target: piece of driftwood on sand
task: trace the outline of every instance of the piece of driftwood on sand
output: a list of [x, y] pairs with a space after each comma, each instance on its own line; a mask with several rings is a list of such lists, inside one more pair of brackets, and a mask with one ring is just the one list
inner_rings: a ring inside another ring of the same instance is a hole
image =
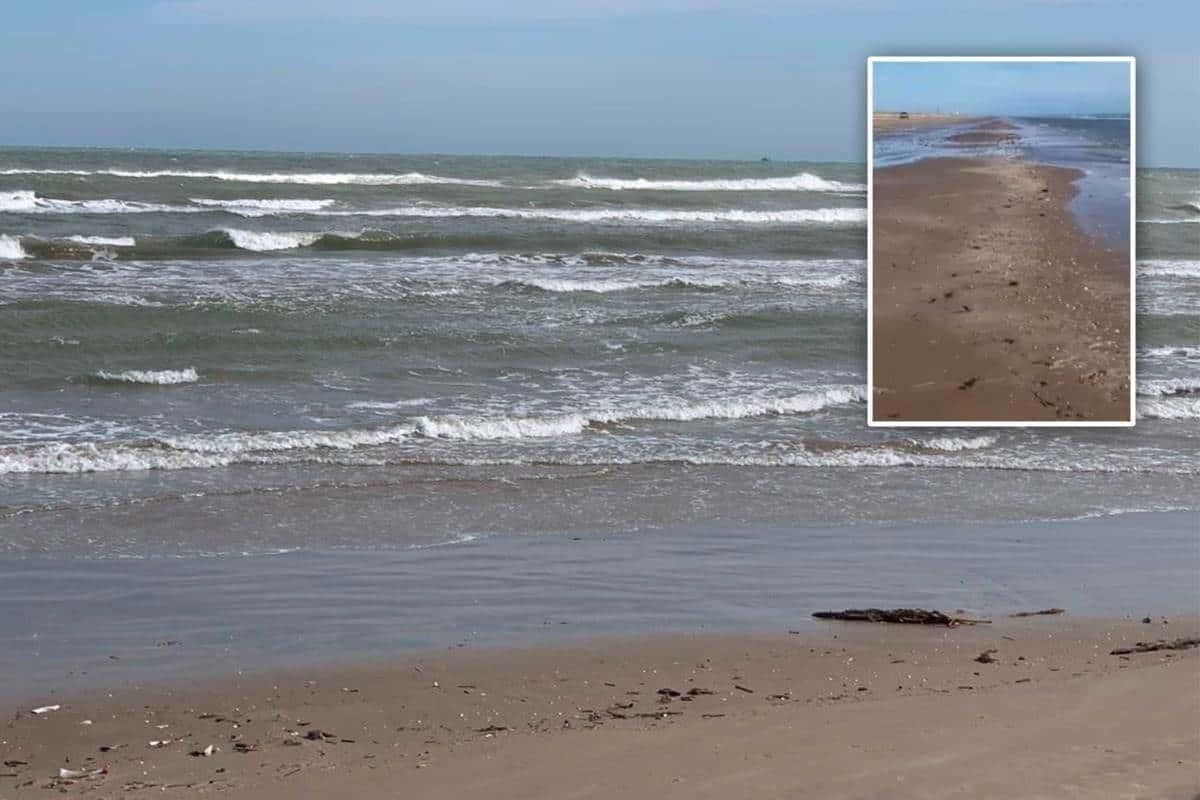
[[1159, 640], [1152, 642], [1138, 642], [1131, 647], [1116, 648], [1110, 651], [1110, 655], [1124, 655], [1169, 650], [1183, 650], [1200, 647], [1200, 637], [1182, 637], [1172, 640]]
[[866, 609], [848, 609], [841, 611], [821, 611], [812, 613], [814, 618], [831, 620], [902, 624], [918, 624], [951, 627], [962, 625], [987, 624], [990, 620], [975, 619], [948, 615], [940, 611], [915, 608], [881, 609], [870, 608]]

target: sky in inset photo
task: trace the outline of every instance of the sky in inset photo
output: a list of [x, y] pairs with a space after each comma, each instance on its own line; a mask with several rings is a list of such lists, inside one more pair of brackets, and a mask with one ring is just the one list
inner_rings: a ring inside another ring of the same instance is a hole
[[880, 111], [904, 111], [1029, 116], [1065, 114], [1128, 114], [1130, 110], [1130, 64], [1126, 62], [1026, 61], [960, 61], [896, 62], [878, 61], [874, 70], [874, 109]]

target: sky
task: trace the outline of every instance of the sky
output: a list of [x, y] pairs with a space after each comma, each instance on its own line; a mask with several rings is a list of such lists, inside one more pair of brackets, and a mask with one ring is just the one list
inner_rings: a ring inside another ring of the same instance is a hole
[[0, 99], [0, 144], [376, 152], [826, 160], [864, 161], [866, 56], [872, 55], [1137, 55], [1140, 165], [1200, 166], [1200, 9], [1194, 1], [1165, 0], [1150, 6], [1111, 0], [624, 0], [178, 0], [0, 0]]
[[925, 112], [950, 111], [963, 113], [1026, 116], [1064, 114], [1130, 114], [1130, 64], [1118, 62], [893, 62], [882, 61], [875, 64], [873, 76], [874, 106], [876, 110], [903, 110]]

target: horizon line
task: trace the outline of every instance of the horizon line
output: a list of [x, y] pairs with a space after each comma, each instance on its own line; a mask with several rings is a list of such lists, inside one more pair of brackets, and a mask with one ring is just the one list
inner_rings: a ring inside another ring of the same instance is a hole
[[[766, 156], [740, 158], [721, 156], [608, 155], [585, 154], [559, 155], [533, 155], [525, 153], [476, 153], [331, 150], [239, 148], [233, 147], [173, 147], [158, 145], [48, 145], [0, 143], [0, 150], [86, 150], [119, 152], [206, 153], [225, 153], [287, 155], [372, 156], [427, 158], [507, 158], [550, 160], [623, 160], [646, 161], [721, 161], [733, 163], [826, 164], [867, 165], [867, 157], [860, 160], [777, 158]], [[1138, 168], [1200, 170], [1200, 161], [1192, 165], [1150, 163], [1139, 157]], [[871, 113], [899, 113], [875, 111]]]

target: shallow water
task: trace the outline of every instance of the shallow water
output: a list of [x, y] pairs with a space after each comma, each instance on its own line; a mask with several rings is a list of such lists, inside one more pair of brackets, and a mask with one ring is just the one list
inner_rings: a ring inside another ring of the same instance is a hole
[[311, 551], [269, 556], [131, 560], [0, 559], [0, 697], [33, 697], [129, 681], [227, 677], [239, 671], [310, 665], [350, 658], [360, 661], [457, 645], [511, 645], [561, 642], [564, 638], [671, 631], [782, 630], [813, 626], [810, 612], [829, 608], [911, 605], [993, 615], [1058, 606], [1079, 617], [1196, 613], [1200, 550], [1193, 514], [1129, 514], [1049, 523], [687, 525], [646, 533], [485, 537], [452, 545], [383, 552]]
[[[0, 152], [0, 261], [0, 552], [102, 555], [267, 551], [290, 546], [277, 527], [252, 530], [257, 511], [291, 521], [288, 507], [308, 508], [324, 528], [301, 537], [301, 546], [333, 540], [369, 547], [456, 535], [468, 525], [508, 533], [546, 507], [575, 510], [588, 527], [623, 529], [662, 523], [657, 506], [693, 509], [696, 497], [715, 496], [693, 518], [716, 519], [724, 502], [801, 511], [804, 519], [917, 519], [960, 502], [953, 485], [974, 480], [995, 488], [982, 518], [1058, 518], [1102, 509], [1195, 507], [1200, 408], [1200, 234], [1196, 171], [1143, 171], [1139, 298], [1139, 425], [1135, 431], [872, 432], [865, 429], [864, 178], [861, 165], [9, 149]], [[1026, 471], [1053, 476], [1076, 491], [1042, 504], [1012, 495], [1024, 483], [993, 474]], [[477, 487], [511, 485], [540, 500], [531, 509], [516, 496], [490, 526]], [[385, 486], [356, 505], [328, 500], [337, 486]], [[632, 500], [617, 514], [608, 498], [648, 497], [645, 480], [673, 487], [665, 500]], [[886, 507], [874, 501], [882, 474], [907, 488]], [[387, 497], [419, 506], [412, 519], [388, 523]], [[180, 530], [170, 519], [195, 508], [209, 523]], [[713, 468], [738, 491], [718, 489], [697, 467]], [[1113, 491], [1135, 481], [1148, 489]]]
[[[32, 150], [0, 150], [0, 684], [0, 693], [209, 673], [478, 641], [650, 629], [799, 624], [813, 606], [906, 602], [986, 608], [1059, 604], [1096, 613], [1155, 613], [1194, 602], [1195, 515], [1200, 503], [1200, 234], [1196, 171], [1143, 170], [1139, 186], [1139, 424], [1132, 430], [883, 431], [865, 428], [865, 181], [862, 165]], [[1132, 510], [1178, 511], [1174, 514], [1106, 516]]]

